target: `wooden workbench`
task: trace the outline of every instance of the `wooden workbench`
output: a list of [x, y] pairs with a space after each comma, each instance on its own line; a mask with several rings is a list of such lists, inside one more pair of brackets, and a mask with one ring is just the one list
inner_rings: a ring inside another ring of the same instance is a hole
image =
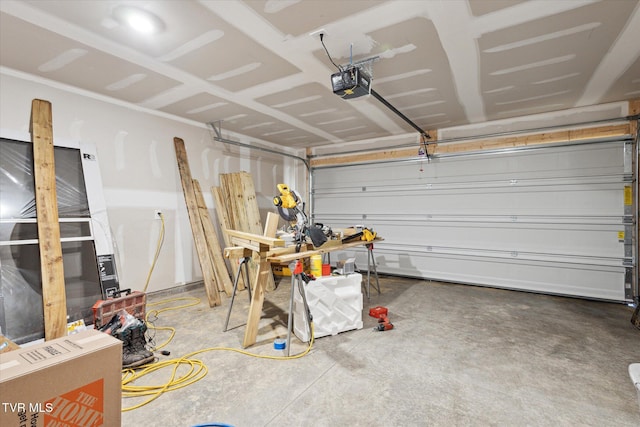
[[295, 252], [295, 246], [284, 247], [284, 241], [280, 239], [267, 238], [263, 236], [240, 232], [233, 230], [227, 230], [233, 244], [238, 246], [225, 248], [225, 257], [240, 256], [248, 256], [250, 251], [258, 254], [259, 263], [255, 279], [252, 284], [252, 298], [247, 321], [243, 343], [245, 348], [255, 344], [264, 301], [264, 297], [267, 283], [267, 275], [271, 272], [270, 264], [290, 263], [297, 260], [301, 260], [315, 255], [344, 250], [379, 242], [384, 239], [377, 238], [372, 241], [356, 241], [345, 243], [329, 241], [319, 248], [310, 249], [312, 245], [307, 245], [306, 250]]

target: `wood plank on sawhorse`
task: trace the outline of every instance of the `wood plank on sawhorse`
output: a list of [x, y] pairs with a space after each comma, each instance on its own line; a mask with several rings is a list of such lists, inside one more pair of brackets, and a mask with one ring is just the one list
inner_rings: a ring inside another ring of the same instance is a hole
[[174, 144], [178, 167], [180, 174], [189, 219], [200, 265], [202, 270], [205, 288], [208, 298], [209, 306], [213, 307], [222, 303], [218, 291], [215, 278], [212, 259], [209, 252], [202, 224], [200, 217], [194, 189], [193, 180], [191, 174], [184, 142], [181, 138], [174, 137]]
[[32, 104], [30, 128], [33, 150], [36, 211], [40, 257], [44, 318], [45, 340], [50, 340], [67, 335], [67, 313], [65, 285], [57, 199], [52, 123], [52, 111], [50, 102], [37, 99], [33, 99]]
[[266, 252], [270, 249], [276, 247], [284, 247], [285, 241], [281, 239], [260, 235], [233, 230], [227, 230], [231, 238], [232, 243], [237, 246], [242, 246], [257, 252]]
[[194, 191], [195, 195], [208, 249], [213, 262], [215, 275], [219, 291], [224, 291], [227, 296], [231, 296], [233, 286], [227, 268], [226, 263], [223, 256], [216, 230], [211, 220], [208, 209], [205, 202], [199, 182], [193, 178]]
[[268, 212], [265, 224], [263, 236], [275, 238], [276, 237], [279, 220], [279, 215], [273, 212]]
[[[285, 242], [281, 239], [273, 238], [262, 235], [242, 232], [235, 230], [227, 230], [233, 244], [241, 247], [245, 250], [250, 249], [253, 253], [255, 259], [257, 254], [259, 261], [252, 288], [252, 298], [247, 321], [243, 343], [243, 347], [247, 347], [255, 344], [264, 301], [264, 297], [269, 277], [272, 276], [270, 264], [267, 258], [269, 251], [276, 247], [284, 247]], [[237, 253], [237, 248], [225, 248], [225, 253], [233, 252]]]
[[268, 260], [273, 263], [279, 263], [286, 264], [300, 259], [309, 258], [314, 255], [320, 255], [331, 252], [349, 249], [361, 246], [365, 246], [368, 244], [379, 243], [385, 239], [377, 238], [371, 241], [363, 241], [359, 240], [346, 243], [342, 243], [338, 245], [328, 245], [325, 247], [321, 246], [321, 247], [299, 252], [291, 251], [293, 250], [280, 251], [280, 253], [275, 253], [278, 251], [271, 251], [268, 256]]
[[[225, 228], [224, 233], [226, 237], [225, 244], [224, 257], [230, 259], [238, 259], [252, 256], [252, 250], [241, 246], [232, 246], [231, 237], [227, 234], [227, 230]], [[264, 237], [275, 238], [279, 219], [278, 215], [270, 211], [267, 215], [267, 219], [265, 224]], [[283, 247], [279, 247], [275, 249], [271, 249], [267, 252], [267, 256], [274, 256], [274, 250], [283, 250]]]
[[262, 314], [265, 293], [269, 276], [272, 276], [272, 271], [265, 252], [260, 252], [258, 266], [256, 273], [249, 312], [243, 342], [243, 347], [246, 348], [256, 343], [260, 319]]

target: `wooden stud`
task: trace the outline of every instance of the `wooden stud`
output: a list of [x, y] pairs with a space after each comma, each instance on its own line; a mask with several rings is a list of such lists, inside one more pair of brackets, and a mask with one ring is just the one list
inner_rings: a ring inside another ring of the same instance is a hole
[[[203, 216], [203, 213], [208, 209], [201, 192], [197, 191], [201, 188], [197, 179], [193, 179], [194, 194], [198, 208], [198, 214], [202, 225], [210, 262], [212, 266], [215, 279], [215, 282], [218, 292], [225, 292], [224, 286], [219, 276], [218, 269], [215, 263], [213, 255], [214, 250], [211, 239], [208, 236], [209, 232], [212, 228], [207, 226]], [[208, 216], [208, 210], [207, 212], [207, 218]]]
[[178, 167], [180, 174], [189, 219], [200, 265], [202, 270], [205, 288], [208, 298], [209, 306], [213, 307], [222, 303], [217, 288], [213, 266], [210, 258], [206, 240], [200, 217], [191, 174], [184, 142], [181, 138], [174, 137], [174, 144]]
[[[259, 209], [252, 177], [248, 172], [236, 172], [238, 173], [220, 174], [220, 186], [229, 210], [228, 214], [230, 221], [233, 225], [230, 229], [256, 234], [263, 234], [264, 232], [261, 222]], [[249, 264], [250, 277], [255, 277], [257, 269], [257, 265], [260, 261], [256, 254]], [[275, 282], [272, 275], [267, 280], [267, 290], [271, 290], [275, 289]]]
[[244, 348], [248, 347], [256, 343], [257, 335], [259, 327], [259, 322], [261, 317], [267, 283], [269, 277], [273, 277], [270, 263], [268, 262], [265, 254], [260, 254], [259, 261], [254, 282], [254, 286], [252, 290], [252, 300], [250, 305], [243, 343]]
[[229, 221], [229, 217], [226, 210], [225, 204], [220, 187], [211, 187], [211, 192], [213, 196], [215, 204], [216, 212], [218, 220], [218, 224], [222, 230], [223, 238], [225, 246], [229, 246], [230, 242], [227, 234], [225, 229], [233, 229]]
[[[217, 187], [213, 186], [211, 190], [214, 199], [219, 226], [222, 232], [225, 247], [229, 247], [232, 246], [230, 238], [226, 231], [228, 229], [233, 229], [229, 218], [228, 209], [223, 190], [221, 187]], [[225, 252], [225, 257], [229, 259], [229, 270], [232, 276], [235, 276], [235, 272], [240, 264], [239, 257], [243, 256], [233, 253], [228, 256]], [[244, 276], [241, 274], [238, 279], [237, 289], [241, 290], [245, 289]]]
[[244, 232], [235, 230], [227, 230], [227, 232], [231, 237], [233, 242], [234, 237], [247, 240], [266, 245], [270, 247], [285, 247], [285, 241], [281, 239], [273, 237], [268, 237], [261, 234], [257, 234], [249, 233]]
[[246, 216], [246, 223], [248, 227], [248, 232], [256, 234], [262, 234], [264, 230], [261, 221], [261, 217], [257, 200], [254, 183], [251, 174], [243, 171], [238, 173], [239, 186], [241, 187], [242, 202]]
[[273, 212], [268, 212], [266, 221], [265, 222], [265, 227], [263, 235], [267, 237], [275, 238], [276, 237], [279, 220], [279, 215]]
[[[246, 220], [248, 231], [255, 234], [264, 234], [265, 229], [262, 227], [261, 217], [257, 200], [253, 178], [248, 172], [242, 171], [237, 174], [239, 183], [243, 197], [243, 204], [245, 208]], [[271, 291], [275, 290], [275, 283], [270, 264], [266, 264], [268, 269], [266, 290]], [[255, 256], [253, 260], [256, 264], [260, 262], [259, 257]]]
[[208, 249], [214, 265], [214, 272], [219, 290], [225, 292], [227, 296], [231, 296], [233, 290], [233, 286], [230, 277], [222, 252], [218, 237], [217, 232], [211, 220], [208, 209], [205, 202], [199, 182], [195, 178], [193, 181], [195, 195]]
[[232, 229], [237, 229], [239, 225], [236, 220], [235, 212], [238, 208], [236, 206], [235, 188], [234, 187], [232, 177], [233, 179], [233, 174], [227, 174], [225, 175], [220, 175], [221, 183], [221, 188], [222, 188], [226, 203], [227, 215]]
[[45, 340], [50, 340], [67, 335], [67, 314], [65, 284], [57, 200], [52, 123], [52, 111], [50, 102], [34, 98], [32, 105], [30, 124], [30, 129], [33, 148], [36, 212], [37, 216], [38, 240], [40, 256], [44, 318]]
[[377, 238], [371, 242], [361, 241], [357, 241], [339, 244], [339, 245], [328, 246], [325, 248], [322, 247], [301, 252], [293, 252], [289, 253], [283, 252], [279, 253], [275, 252], [270, 252], [268, 255], [268, 261], [272, 263], [281, 264], [287, 264], [293, 261], [300, 259], [308, 258], [314, 255], [320, 255], [339, 250], [344, 250], [365, 245], [369, 243], [377, 243], [384, 240], [380, 238]]
[[241, 246], [229, 246], [231, 247], [226, 247], [224, 250], [224, 257], [226, 258], [237, 257], [251, 257], [252, 255], [252, 250]]

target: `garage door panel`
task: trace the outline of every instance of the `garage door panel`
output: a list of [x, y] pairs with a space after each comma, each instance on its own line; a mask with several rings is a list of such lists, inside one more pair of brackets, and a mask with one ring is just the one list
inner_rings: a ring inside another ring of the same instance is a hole
[[[611, 266], [571, 265], [560, 263], [526, 260], [513, 260], [498, 258], [445, 254], [431, 254], [427, 257], [417, 255], [411, 251], [387, 251], [379, 244], [373, 251], [379, 270], [389, 274], [466, 284], [471, 284], [542, 293], [608, 300], [621, 301], [625, 299], [623, 287], [610, 285], [624, 282], [624, 271], [622, 267]], [[347, 255], [356, 257], [356, 265], [360, 268], [367, 268], [366, 251], [355, 251]]]
[[621, 181], [616, 184], [593, 184], [589, 186], [521, 187], [516, 188], [510, 187], [476, 190], [463, 189], [442, 191], [421, 190], [391, 192], [383, 191], [371, 191], [356, 193], [325, 194], [314, 192], [314, 211], [315, 215], [334, 214], [340, 211], [367, 213], [383, 212], [389, 209], [385, 207], [393, 204], [393, 210], [401, 209], [400, 215], [417, 213], [445, 215], [449, 214], [486, 215], [502, 215], [506, 214], [519, 216], [534, 215], [603, 216], [622, 215], [620, 208], [623, 202], [623, 190]]
[[430, 226], [400, 225], [389, 227], [382, 224], [378, 225], [373, 222], [374, 229], [384, 236], [389, 243], [403, 243], [428, 247], [451, 247], [453, 239], [465, 240], [465, 248], [495, 250], [524, 253], [533, 253], [590, 257], [606, 257], [622, 258], [624, 254], [624, 249], [618, 238], [619, 227], [614, 225], [603, 229], [593, 230], [594, 227], [580, 226], [574, 226], [570, 229], [559, 227], [546, 228], [528, 226], [524, 227], [491, 227], [462, 225]]
[[[338, 228], [360, 224], [374, 228], [385, 240], [376, 245], [375, 255], [381, 272], [457, 282], [601, 299], [627, 301], [631, 298], [625, 287], [625, 272], [629, 261], [624, 249], [624, 186], [628, 185], [629, 175], [624, 166], [625, 140], [621, 141], [520, 151], [495, 155], [475, 155], [445, 158], [427, 163], [422, 161], [423, 173], [418, 172], [420, 161], [388, 162], [313, 170], [313, 220]], [[359, 264], [366, 264], [366, 251], [355, 250], [339, 256], [355, 255]]]
[[[358, 173], [350, 175], [350, 180], [344, 183], [346, 187], [358, 188], [372, 186], [371, 178], [380, 175], [381, 171], [385, 172], [384, 183], [393, 186], [414, 185], [418, 182], [438, 184], [493, 181], [561, 178], [578, 178], [619, 175], [623, 165], [622, 148], [619, 142], [546, 149], [534, 149], [527, 151], [526, 158], [517, 152], [492, 155], [471, 155], [467, 157], [446, 158], [417, 162], [408, 161], [390, 171], [387, 163], [375, 163], [356, 166]], [[314, 190], [321, 192], [326, 189], [334, 189], [335, 180], [330, 176], [318, 174], [314, 176]], [[329, 168], [339, 174], [341, 168], [354, 169], [348, 166]]]

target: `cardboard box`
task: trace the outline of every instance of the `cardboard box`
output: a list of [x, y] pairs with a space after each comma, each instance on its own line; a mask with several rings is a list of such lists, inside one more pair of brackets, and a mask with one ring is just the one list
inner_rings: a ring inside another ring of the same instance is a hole
[[114, 337], [95, 330], [86, 330], [73, 335], [52, 340], [0, 354], [0, 425], [4, 427], [33, 426], [59, 427], [76, 426], [121, 426], [121, 388], [122, 342]]

